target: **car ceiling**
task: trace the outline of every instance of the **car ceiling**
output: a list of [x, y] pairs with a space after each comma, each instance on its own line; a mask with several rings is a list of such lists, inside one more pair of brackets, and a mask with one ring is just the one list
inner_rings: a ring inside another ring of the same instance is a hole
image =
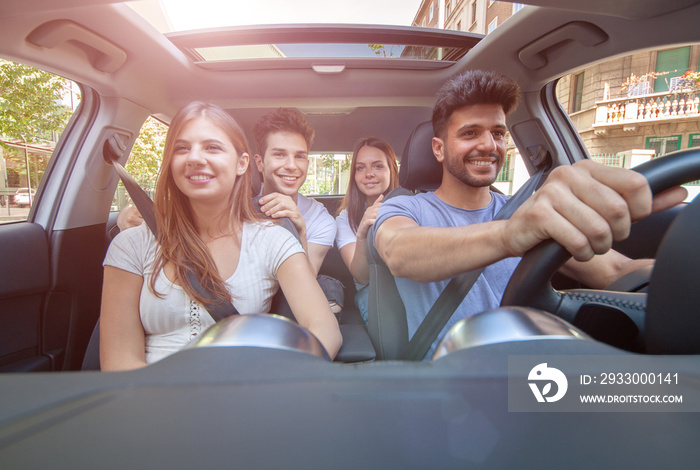
[[[556, 7], [549, 11], [527, 7], [507, 22], [517, 28], [499, 28], [451, 67], [413, 70], [392, 67], [349, 68], [338, 74], [320, 74], [307, 67], [278, 70], [206, 70], [195, 65], [171, 42], [126, 5], [94, 0], [12, 0], [4, 2], [0, 18], [0, 55], [54, 72], [93, 87], [102, 97], [120, 97], [167, 121], [179, 107], [195, 99], [211, 101], [229, 110], [249, 132], [253, 123], [261, 114], [281, 106], [297, 108], [307, 113], [317, 135], [314, 151], [348, 151], [358, 137], [374, 134], [386, 138], [400, 154], [408, 135], [417, 124], [429, 119], [435, 93], [447, 78], [466, 69], [479, 68], [498, 70], [515, 78], [527, 93], [538, 93], [544, 84], [581, 66], [633, 50], [667, 44], [698, 42], [697, 19], [700, 15], [700, 0], [677, 0], [661, 2], [655, 0], [612, 2], [601, 0], [586, 3], [569, 0], [531, 0], [524, 3]], [[58, 19], [74, 22], [124, 53], [123, 64], [111, 72], [95, 70], [95, 50], [69, 41], [50, 48], [38, 46], [28, 39], [36, 28]], [[692, 13], [677, 15], [671, 12], [689, 5]], [[630, 35], [628, 31], [645, 31], [644, 35]], [[603, 16], [592, 13], [593, 9], [603, 12]]]

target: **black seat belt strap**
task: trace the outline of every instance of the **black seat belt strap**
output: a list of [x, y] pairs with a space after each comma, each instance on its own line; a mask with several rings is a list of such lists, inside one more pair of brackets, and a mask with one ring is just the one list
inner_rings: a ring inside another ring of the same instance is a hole
[[[456, 275], [452, 278], [433, 305], [428, 313], [407, 345], [403, 355], [403, 359], [410, 360], [422, 360], [439, 334], [467, 295], [476, 281], [483, 271], [484, 267]], [[504, 205], [495, 216], [493, 220], [504, 220], [510, 217], [525, 200], [529, 198], [538, 187], [542, 177], [547, 169], [543, 168], [533, 175]]]
[[[156, 239], [158, 239], [158, 230], [156, 222], [154, 206], [153, 202], [148, 195], [138, 184], [118, 161], [119, 153], [113, 146], [115, 145], [111, 138], [105, 141], [103, 151], [105, 160], [113, 165], [131, 198], [144, 220]], [[214, 297], [211, 292], [203, 287], [192, 269], [187, 268], [187, 276], [189, 281], [195, 290], [206, 299], [204, 306], [212, 318], [217, 322], [229, 316], [234, 315], [239, 313], [231, 302], [222, 301]]]

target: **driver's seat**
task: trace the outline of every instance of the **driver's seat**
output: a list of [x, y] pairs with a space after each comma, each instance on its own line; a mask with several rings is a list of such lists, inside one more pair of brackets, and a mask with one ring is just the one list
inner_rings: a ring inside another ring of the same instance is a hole
[[[368, 235], [368, 254], [370, 281], [368, 316], [368, 331], [377, 355], [377, 359], [387, 360], [400, 359], [409, 342], [406, 312], [391, 272], [379, 255], [374, 244], [376, 229], [373, 225]], [[400, 187], [392, 191], [386, 196], [385, 200], [398, 195], [412, 195], [416, 192], [435, 190], [440, 185], [442, 178], [442, 166], [435, 158], [432, 151], [433, 126], [428, 120], [418, 125], [409, 138], [402, 155], [399, 176]]]

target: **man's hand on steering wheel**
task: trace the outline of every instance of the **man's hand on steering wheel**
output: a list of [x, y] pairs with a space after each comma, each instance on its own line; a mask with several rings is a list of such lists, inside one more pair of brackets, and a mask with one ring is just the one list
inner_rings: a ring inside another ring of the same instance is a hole
[[[607, 290], [583, 290], [557, 291], [553, 289], [549, 281], [553, 275], [572, 255], [553, 239], [540, 243], [526, 253], [513, 274], [502, 299], [501, 306], [523, 306], [537, 308], [557, 315], [571, 322], [575, 322], [581, 308], [587, 305], [597, 305], [623, 313], [637, 328], [641, 338], [645, 336], [648, 322], [646, 294], [633, 292], [618, 292]], [[648, 162], [634, 169], [646, 179], [650, 192], [654, 194], [654, 198], [642, 203], [650, 204], [649, 212], [656, 212], [678, 205], [686, 195], [686, 189], [677, 186], [685, 182], [700, 179], [700, 151], [693, 149], [676, 152]], [[630, 208], [630, 220], [637, 220], [637, 213]], [[626, 176], [630, 172], [611, 172]]]
[[544, 240], [553, 239], [562, 245], [578, 261], [588, 261], [595, 255], [609, 251], [613, 242], [624, 239], [629, 235], [631, 223], [649, 215], [653, 211], [663, 210], [679, 203], [686, 197], [685, 189], [678, 187], [654, 199], [646, 179], [639, 173], [625, 169], [606, 167], [588, 159], [569, 166], [560, 166], [553, 170], [541, 188], [513, 214], [507, 223], [505, 244], [514, 256], [520, 256]]

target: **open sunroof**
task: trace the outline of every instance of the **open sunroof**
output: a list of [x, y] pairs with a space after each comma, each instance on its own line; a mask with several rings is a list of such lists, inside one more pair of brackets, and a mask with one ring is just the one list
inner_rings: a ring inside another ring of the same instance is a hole
[[359, 25], [262, 25], [169, 33], [165, 35], [195, 63], [206, 68], [246, 67], [271, 65], [288, 66], [294, 61], [301, 62], [311, 60], [322, 63], [341, 62], [345, 64], [353, 60], [363, 60], [366, 66], [375, 61], [405, 61], [405, 67], [421, 67], [415, 61], [430, 61], [441, 67], [448, 66], [462, 57], [483, 37], [477, 34], [424, 28]]

